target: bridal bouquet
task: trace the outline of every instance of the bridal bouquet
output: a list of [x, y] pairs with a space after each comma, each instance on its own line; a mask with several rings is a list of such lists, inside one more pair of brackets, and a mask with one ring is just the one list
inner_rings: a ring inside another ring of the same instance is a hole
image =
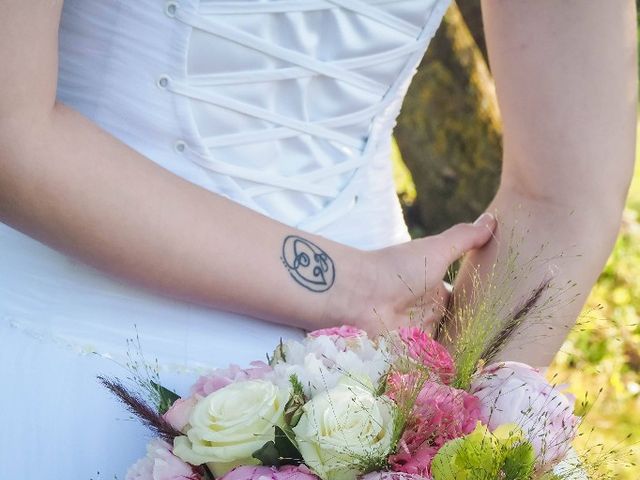
[[310, 332], [302, 341], [283, 340], [266, 362], [256, 361], [245, 369], [235, 365], [212, 371], [195, 381], [189, 396], [181, 398], [155, 381], [146, 384], [151, 400], [126, 388], [118, 379], [100, 379], [158, 436], [149, 443], [147, 456], [129, 468], [127, 480], [205, 480], [215, 478], [225, 480], [516, 480], [586, 478], [577, 459], [567, 461], [580, 419], [573, 413], [573, 399], [548, 382], [531, 366], [514, 362], [483, 363], [481, 356], [492, 341], [477, 343], [480, 330], [468, 332], [474, 341], [465, 346], [464, 339], [453, 355], [429, 334], [418, 327], [404, 328], [370, 339], [365, 332], [350, 325]]

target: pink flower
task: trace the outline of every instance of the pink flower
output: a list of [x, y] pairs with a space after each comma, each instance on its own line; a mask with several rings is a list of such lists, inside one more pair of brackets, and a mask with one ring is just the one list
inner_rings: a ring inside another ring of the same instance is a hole
[[235, 468], [219, 479], [221, 480], [319, 480], [308, 468], [302, 465], [298, 466], [287, 465], [278, 469], [274, 467], [260, 466], [243, 466]]
[[[416, 398], [414, 406], [400, 441], [398, 452], [388, 458], [393, 470], [413, 474], [426, 476], [430, 475], [430, 463], [440, 447], [450, 440], [461, 437], [473, 431], [480, 416], [480, 407], [479, 400], [465, 391], [435, 382], [426, 381]], [[409, 375], [392, 374], [389, 379], [390, 390], [389, 395], [393, 398], [401, 394], [400, 389], [411, 388], [411, 382], [415, 380]]]
[[147, 446], [147, 456], [138, 461], [128, 469], [125, 480], [200, 480], [200, 477], [194, 472], [193, 468], [174, 455], [169, 444], [159, 439], [153, 439]]
[[366, 332], [356, 327], [351, 326], [347, 325], [343, 325], [338, 327], [333, 327], [322, 329], [316, 330], [308, 333], [308, 335], [312, 337], [327, 336], [336, 336], [342, 338], [351, 338], [366, 337]]
[[[334, 327], [316, 330], [308, 333], [307, 340], [322, 341], [324, 336], [332, 342], [338, 352], [360, 352], [367, 343], [371, 344], [365, 331], [353, 326], [343, 325], [338, 327]], [[323, 345], [321, 341], [318, 345]]]
[[452, 381], [455, 373], [455, 368], [453, 359], [445, 347], [433, 339], [422, 329], [415, 327], [406, 327], [398, 329], [398, 335], [407, 349], [407, 352], [410, 357], [438, 375], [443, 383], [448, 384]]
[[551, 466], [565, 457], [577, 432], [579, 418], [573, 414], [573, 401], [551, 385], [539, 372], [526, 364], [515, 362], [505, 362], [489, 365], [472, 381], [471, 392], [477, 396], [481, 403], [481, 419], [492, 430], [505, 423], [514, 423], [522, 429], [535, 449], [539, 459], [538, 468]]
[[431, 477], [425, 477], [418, 475], [409, 474], [400, 472], [392, 472], [386, 471], [384, 472], [373, 472], [361, 477], [361, 480], [431, 480]]
[[430, 446], [426, 443], [422, 445], [412, 452], [401, 443], [399, 452], [390, 457], [391, 467], [399, 471], [408, 472], [407, 475], [415, 475], [419, 477], [423, 475], [427, 476], [430, 472], [430, 467], [433, 460], [439, 449], [439, 447]]
[[192, 396], [187, 398], [181, 398], [175, 401], [169, 409], [163, 416], [164, 418], [172, 427], [181, 432], [189, 422], [190, 415], [198, 400], [196, 396]]
[[243, 369], [237, 365], [233, 364], [226, 369], [219, 369], [215, 370], [209, 374], [201, 376], [191, 390], [192, 395], [198, 395], [205, 397], [214, 392], [232, 383], [246, 380], [263, 379], [272, 372], [272, 368], [263, 362], [259, 361], [251, 362], [251, 368]]

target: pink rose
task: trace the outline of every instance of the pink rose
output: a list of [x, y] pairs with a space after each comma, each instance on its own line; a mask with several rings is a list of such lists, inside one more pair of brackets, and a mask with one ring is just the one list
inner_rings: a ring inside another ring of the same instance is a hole
[[[430, 475], [430, 467], [434, 456], [443, 445], [450, 440], [464, 436], [473, 431], [480, 416], [480, 404], [477, 398], [464, 391], [435, 382], [426, 381], [419, 392], [395, 454], [390, 456], [389, 461], [394, 471], [426, 476]], [[395, 398], [402, 395], [402, 389], [413, 388], [412, 384], [415, 380], [412, 375], [394, 373], [389, 378], [389, 396]]]
[[177, 457], [173, 455], [170, 445], [159, 439], [153, 439], [147, 446], [147, 456], [138, 461], [128, 469], [125, 480], [200, 480], [200, 477], [194, 472], [193, 468]]
[[489, 365], [473, 380], [470, 392], [479, 398], [481, 405], [481, 419], [492, 431], [502, 424], [514, 423], [521, 428], [533, 446], [538, 456], [538, 467], [543, 468], [553, 465], [565, 457], [577, 432], [580, 418], [573, 414], [573, 401], [551, 385], [539, 372], [526, 364], [515, 362], [505, 362]]
[[337, 327], [333, 327], [322, 329], [316, 330], [308, 333], [308, 335], [312, 337], [327, 336], [335, 336], [346, 339], [351, 338], [366, 337], [367, 335], [365, 331], [353, 326], [345, 325]]
[[274, 467], [260, 466], [243, 466], [235, 468], [219, 479], [221, 480], [319, 480], [308, 468], [302, 465], [298, 466], [287, 465], [278, 469]]
[[433, 339], [422, 329], [415, 327], [403, 327], [398, 330], [398, 334], [407, 350], [407, 354], [413, 359], [423, 365], [429, 370], [438, 375], [440, 379], [443, 383], [448, 384], [452, 382], [455, 372], [455, 367], [453, 359], [445, 347]]
[[253, 361], [250, 368], [243, 369], [237, 365], [233, 364], [226, 369], [218, 369], [206, 375], [200, 377], [191, 390], [192, 395], [198, 395], [205, 397], [214, 392], [232, 383], [246, 380], [263, 379], [272, 372], [272, 368], [263, 362], [259, 361]]
[[431, 480], [431, 477], [425, 477], [418, 475], [409, 474], [400, 472], [392, 472], [386, 471], [384, 472], [373, 472], [361, 477], [361, 480]]
[[163, 416], [164, 418], [172, 427], [181, 432], [189, 422], [190, 415], [198, 400], [196, 396], [192, 396], [185, 399], [181, 398], [175, 401], [169, 409]]

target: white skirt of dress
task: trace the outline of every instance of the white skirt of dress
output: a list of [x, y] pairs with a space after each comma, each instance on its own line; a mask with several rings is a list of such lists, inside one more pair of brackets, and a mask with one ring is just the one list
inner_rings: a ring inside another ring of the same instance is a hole
[[[0, 421], [5, 431], [0, 437], [0, 479], [59, 479], [88, 480], [100, 473], [100, 479], [124, 478], [127, 467], [144, 454], [150, 435], [98, 382], [97, 375], [127, 378], [128, 355], [142, 354], [148, 363], [158, 363], [162, 383], [180, 394], [187, 394], [189, 387], [206, 368], [226, 367], [230, 363], [245, 365], [254, 360], [264, 360], [282, 338], [303, 337], [302, 330], [158, 296], [119, 282], [0, 223], [0, 345]], [[137, 335], [141, 349], [128, 347], [127, 340], [135, 340]]]

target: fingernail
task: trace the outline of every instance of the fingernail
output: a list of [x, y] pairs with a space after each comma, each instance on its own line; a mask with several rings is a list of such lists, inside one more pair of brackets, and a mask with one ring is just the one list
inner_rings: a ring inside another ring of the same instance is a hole
[[491, 213], [487, 212], [485, 212], [473, 222], [474, 227], [475, 226], [486, 225], [494, 222], [495, 218], [494, 217]]

